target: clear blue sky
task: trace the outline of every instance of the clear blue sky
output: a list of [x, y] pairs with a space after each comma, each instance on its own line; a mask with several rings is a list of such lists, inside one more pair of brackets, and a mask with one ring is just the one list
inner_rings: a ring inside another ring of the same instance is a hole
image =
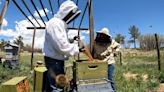
[[[129, 39], [129, 30], [130, 25], [135, 25], [139, 28], [139, 32], [142, 34], [147, 33], [155, 33], [164, 34], [164, 0], [92, 0], [93, 2], [93, 6], [94, 24], [95, 32], [100, 30], [100, 29], [104, 27], [108, 27], [110, 30], [110, 32], [113, 36], [114, 38], [115, 34], [120, 33], [125, 36], [126, 36], [126, 39]], [[8, 9], [6, 13], [5, 18], [8, 22], [8, 26], [3, 28], [6, 29], [11, 29], [15, 30], [15, 21], [18, 21], [26, 19], [16, 7], [13, 3], [12, 0], [9, 5]], [[79, 8], [83, 10], [85, 6], [86, 2], [86, 0], [79, 0]], [[82, 27], [88, 27], [87, 13], [86, 13]], [[51, 0], [53, 3], [54, 10], [57, 11], [57, 4], [57, 0]], [[0, 0], [0, 12], [1, 10], [5, 0]], [[47, 0], [41, 0], [43, 1], [47, 1], [43, 3], [48, 7], [48, 10], [51, 10], [50, 9], [47, 2], [49, 1]], [[81, 17], [78, 18], [76, 22], [76, 26], [78, 27], [79, 23], [79, 21]], [[40, 5], [38, 3], [39, 0], [33, 0], [40, 6], [36, 6], [40, 9], [41, 9]], [[15, 0], [21, 5], [22, 5], [21, 0]], [[30, 2], [28, 1], [30, 0], [24, 0], [27, 1], [28, 5], [32, 7]], [[11, 38], [3, 37], [1, 35], [0, 39], [5, 38], [5, 39], [9, 39]], [[49, 18], [52, 17], [49, 13]], [[34, 9], [32, 9], [33, 11], [34, 14]], [[60, 1], [63, 2], [63, 0]]]
[[[136, 25], [141, 33], [157, 33], [164, 34], [164, 11], [163, 13], [164, 7], [164, 0], [107, 0], [103, 2], [102, 0], [95, 0], [94, 5], [93, 3], [94, 10], [95, 28], [97, 30], [103, 27], [104, 26], [108, 26], [106, 27], [110, 28], [112, 35], [117, 34], [115, 33], [120, 33], [126, 36], [128, 36], [128, 30], [130, 25]], [[153, 27], [150, 27], [151, 26]]]

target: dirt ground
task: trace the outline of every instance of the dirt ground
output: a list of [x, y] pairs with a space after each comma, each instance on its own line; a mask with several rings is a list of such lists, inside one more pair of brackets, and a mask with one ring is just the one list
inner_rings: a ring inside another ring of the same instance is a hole
[[[128, 73], [124, 73], [123, 75], [126, 80], [135, 79], [137, 79], [137, 76], [139, 76], [138, 74], [134, 74], [129, 72]], [[143, 78], [143, 82], [144, 80], [146, 83], [148, 76], [146, 73], [145, 75], [140, 76]]]
[[157, 91], [158, 92], [164, 92], [164, 83], [161, 83], [158, 88]]

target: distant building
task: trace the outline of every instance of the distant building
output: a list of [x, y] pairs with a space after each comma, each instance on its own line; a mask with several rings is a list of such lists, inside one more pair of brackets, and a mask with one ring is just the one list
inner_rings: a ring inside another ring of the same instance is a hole
[[6, 59], [3, 65], [6, 67], [12, 67], [10, 68], [17, 66], [18, 64], [18, 53], [19, 47], [17, 45], [8, 43], [4, 45], [4, 47], [6, 55], [5, 54], [6, 58], [4, 59]]

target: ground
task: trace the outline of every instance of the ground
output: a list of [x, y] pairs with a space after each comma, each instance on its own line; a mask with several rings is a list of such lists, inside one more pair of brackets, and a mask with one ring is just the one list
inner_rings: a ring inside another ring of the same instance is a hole
[[[120, 60], [118, 56], [116, 59], [117, 62], [115, 68], [114, 77], [117, 89], [117, 92], [164, 92], [163, 86], [162, 82], [164, 82], [164, 68], [162, 67], [161, 67], [162, 69], [160, 73], [158, 70], [158, 68], [156, 51], [148, 51], [150, 52], [140, 50], [128, 49], [129, 50], [125, 49], [127, 50], [122, 50], [122, 65], [120, 64]], [[16, 76], [28, 76], [29, 81], [30, 79], [31, 91], [33, 87], [33, 70], [30, 69], [30, 53], [21, 53], [20, 58], [20, 64], [18, 69], [14, 70], [12, 70], [5, 68], [2, 67], [2, 63], [0, 66], [0, 84]], [[37, 60], [44, 61], [42, 54], [36, 53], [34, 55], [34, 65]], [[163, 67], [164, 64], [164, 50], [162, 50], [161, 53], [161, 63]], [[72, 65], [72, 61], [75, 59], [72, 57], [66, 63], [67, 66]], [[0, 92], [2, 92], [1, 89], [1, 84], [0, 87]], [[83, 54], [82, 57], [83, 59]]]
[[164, 83], [162, 83], [159, 85], [159, 89], [158, 87], [157, 92], [164, 92]]

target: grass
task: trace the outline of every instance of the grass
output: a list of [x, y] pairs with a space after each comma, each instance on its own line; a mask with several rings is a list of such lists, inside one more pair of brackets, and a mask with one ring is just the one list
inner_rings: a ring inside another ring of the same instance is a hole
[[[153, 56], [145, 55], [147, 56], [141, 55], [140, 54], [140, 53], [135, 56], [131, 57], [131, 56], [124, 55], [123, 61], [123, 65], [121, 67], [118, 61], [116, 67], [115, 72], [115, 80], [117, 87], [117, 91], [120, 92], [150, 92], [151, 89], [151, 92], [155, 92], [157, 87], [158, 87], [159, 83], [163, 81], [164, 79], [164, 69], [160, 70], [162, 71], [160, 72], [156, 69], [158, 69], [157, 63], [156, 54], [155, 52], [151, 52], [149, 53], [154, 55]], [[127, 81], [123, 75], [124, 73], [128, 73], [126, 72], [131, 72], [133, 74], [138, 74], [136, 78], [137, 79], [132, 78], [128, 80]], [[164, 53], [161, 53], [161, 66], [163, 66], [164, 64]], [[143, 75], [148, 75], [148, 77], [146, 81], [143, 80]], [[119, 61], [118, 59], [116, 60]]]
[[[156, 53], [155, 51], [147, 52], [140, 51], [136, 50], [138, 51], [136, 56], [130, 56], [126, 54], [123, 54], [123, 64], [121, 67], [119, 60], [119, 58], [116, 58], [117, 63], [116, 64], [115, 73], [114, 77], [117, 89], [117, 92], [156, 92], [156, 90], [160, 82], [164, 82], [164, 71], [163, 67], [161, 67], [162, 69], [160, 73], [158, 70]], [[15, 70], [11, 70], [7, 68], [3, 68], [1, 64], [0, 67], [0, 84], [16, 76], [28, 76], [29, 81], [30, 79], [31, 91], [33, 87], [33, 74], [31, 70], [30, 69], [30, 59], [31, 55], [28, 53], [22, 53], [20, 59], [20, 64], [19, 68]], [[34, 63], [39, 60], [44, 61], [43, 56], [40, 54], [34, 54]], [[136, 74], [137, 74], [136, 78], [132, 78], [126, 79], [127, 78], [123, 75], [127, 73]], [[164, 66], [164, 50], [162, 50], [161, 53], [161, 66]], [[66, 63], [66, 65], [73, 63], [71, 62], [69, 62], [74, 60], [75, 59], [71, 58]], [[148, 76], [146, 80], [144, 82], [143, 75], [147, 75]], [[0, 92], [2, 92], [1, 88], [1, 84], [0, 87]], [[152, 55], [149, 55], [150, 54]]]

